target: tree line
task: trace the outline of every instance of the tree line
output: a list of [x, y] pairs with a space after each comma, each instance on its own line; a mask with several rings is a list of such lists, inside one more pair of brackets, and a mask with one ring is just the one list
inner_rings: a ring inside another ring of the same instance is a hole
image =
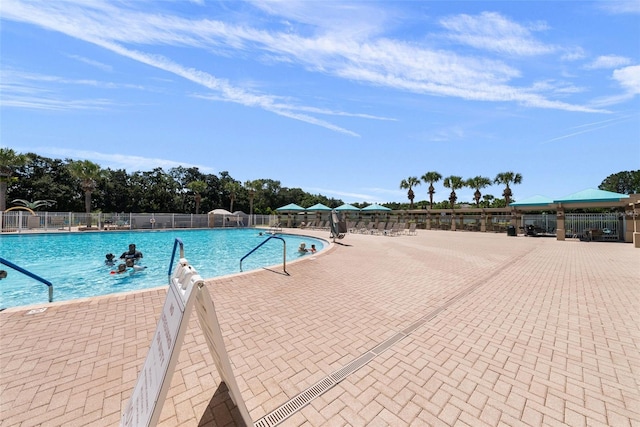
[[[32, 153], [18, 153], [9, 148], [0, 148], [0, 212], [13, 205], [35, 208], [48, 208], [53, 211], [92, 212], [202, 213], [221, 207], [233, 212], [238, 210], [251, 214], [271, 214], [278, 207], [293, 203], [306, 207], [319, 203], [334, 207], [344, 204], [342, 200], [305, 192], [300, 188], [283, 187], [279, 181], [271, 179], [259, 179], [242, 182], [235, 179], [226, 170], [217, 174], [204, 174], [196, 167], [175, 167], [166, 171], [161, 168], [130, 173], [123, 169], [104, 169], [99, 165], [88, 160], [52, 159]], [[391, 209], [414, 209], [416, 204], [421, 207], [446, 209], [459, 204], [456, 191], [466, 186], [475, 190], [474, 199], [468, 202], [480, 207], [506, 207], [512, 200], [511, 184], [521, 184], [523, 177], [517, 172], [501, 172], [494, 179], [478, 176], [467, 179], [454, 175], [443, 177], [439, 172], [431, 171], [419, 177], [413, 176], [401, 181], [400, 188], [407, 189], [408, 203], [383, 203]], [[606, 177], [598, 188], [624, 194], [640, 193], [640, 170], [619, 172]], [[445, 200], [434, 203], [435, 183], [441, 181], [451, 192]], [[492, 184], [505, 185], [501, 199], [480, 191]], [[430, 199], [415, 203], [414, 187], [429, 184], [426, 193]], [[369, 203], [352, 203], [358, 208], [366, 207]]]
[[279, 181], [271, 179], [258, 179], [244, 182], [234, 179], [226, 170], [216, 175], [203, 173], [196, 167], [175, 167], [166, 171], [161, 168], [155, 168], [150, 171], [138, 171], [130, 173], [123, 169], [102, 168], [97, 164], [87, 160], [53, 159], [30, 153], [17, 153], [12, 149], [0, 147], [0, 212], [13, 205], [44, 208], [54, 211], [89, 212], [205, 213], [217, 208], [225, 208], [232, 212], [240, 210], [246, 213], [270, 214], [278, 207], [291, 203], [307, 206], [319, 203], [335, 207], [343, 204], [342, 200], [308, 193], [299, 188], [283, 187]]

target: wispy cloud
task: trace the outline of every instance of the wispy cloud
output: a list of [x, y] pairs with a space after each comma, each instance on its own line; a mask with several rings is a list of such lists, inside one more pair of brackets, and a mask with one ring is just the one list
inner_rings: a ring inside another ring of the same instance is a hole
[[640, 1], [636, 0], [618, 0], [614, 1], [610, 0], [600, 0], [597, 4], [598, 7], [610, 13], [615, 14], [640, 14]]
[[124, 169], [129, 172], [142, 171], [149, 171], [159, 167], [164, 169], [165, 171], [171, 168], [180, 166], [187, 167], [196, 167], [204, 173], [218, 173], [213, 168], [205, 166], [158, 158], [154, 158], [135, 156], [127, 154], [106, 153], [91, 151], [47, 147], [37, 147], [26, 151], [34, 151], [45, 155], [69, 158], [76, 160], [89, 160], [100, 164], [103, 168], [120, 169]]
[[622, 92], [617, 94], [598, 98], [592, 101], [590, 104], [597, 108], [600, 108], [625, 102], [634, 98], [640, 94], [640, 65], [634, 65], [615, 70], [613, 72], [611, 78], [620, 85]]
[[91, 66], [99, 69], [103, 71], [110, 72], [113, 70], [113, 67], [110, 65], [102, 63], [98, 61], [92, 60], [88, 58], [77, 55], [68, 55], [69, 58], [74, 59], [80, 62], [82, 62]]
[[615, 68], [620, 66], [629, 65], [632, 59], [624, 57], [615, 55], [606, 55], [604, 56], [600, 56], [590, 63], [584, 66], [585, 69], [602, 69]]
[[90, 86], [103, 89], [118, 89], [122, 88], [133, 89], [142, 89], [139, 85], [123, 84], [86, 79], [69, 79], [58, 76], [28, 72], [5, 67], [0, 69], [0, 89], [2, 93], [2, 107], [61, 111], [72, 110], [103, 110], [111, 108], [117, 104], [113, 101], [105, 98], [83, 99], [74, 99], [69, 97], [65, 88], [72, 86]]
[[[285, 100], [280, 96], [256, 91], [240, 86], [206, 71], [185, 66], [169, 58], [143, 51], [142, 46], [166, 45], [204, 49], [207, 55], [215, 54], [268, 59], [288, 63], [315, 73], [321, 73], [370, 86], [379, 86], [412, 93], [481, 101], [516, 103], [527, 107], [587, 112], [604, 112], [593, 107], [565, 102], [552, 98], [558, 94], [540, 87], [519, 87], [510, 83], [522, 77], [522, 72], [500, 60], [460, 55], [447, 51], [384, 37], [386, 26], [393, 19], [371, 3], [326, 4], [318, 2], [260, 2], [255, 5], [288, 22], [268, 29], [207, 19], [188, 19], [178, 16], [143, 12], [133, 9], [138, 3], [82, 2], [21, 2], [17, 0], [4, 0], [3, 5], [3, 18], [26, 22], [95, 44], [125, 57], [179, 76], [213, 91], [218, 99], [264, 110], [351, 136], [359, 136], [356, 132], [312, 116], [332, 111]], [[475, 48], [513, 56], [541, 55], [558, 51], [558, 47], [540, 42], [533, 37], [535, 32], [548, 30], [546, 24], [539, 22], [520, 24], [496, 13], [487, 12], [476, 16], [466, 15], [451, 16], [440, 21], [447, 37]], [[329, 17], [342, 16], [341, 32]], [[358, 113], [339, 113], [367, 119], [376, 117]]]
[[547, 45], [536, 40], [533, 36], [533, 31], [542, 31], [548, 29], [546, 24], [541, 22], [534, 22], [525, 26], [512, 21], [498, 13], [490, 12], [485, 12], [474, 16], [465, 14], [447, 17], [440, 20], [440, 24], [449, 31], [448, 38], [457, 42], [471, 46], [478, 49], [483, 49], [510, 55], [523, 56], [528, 56], [554, 53], [558, 48], [554, 46]]

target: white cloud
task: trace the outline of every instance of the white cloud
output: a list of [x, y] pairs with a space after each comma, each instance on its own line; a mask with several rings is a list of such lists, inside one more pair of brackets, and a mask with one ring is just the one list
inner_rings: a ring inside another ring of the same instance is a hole
[[[312, 25], [317, 31], [312, 33], [305, 28], [287, 27], [287, 31], [269, 30], [208, 19], [193, 20], [156, 13], [145, 13], [132, 9], [137, 3], [86, 2], [80, 1], [23, 3], [16, 0], [4, 0], [3, 5], [3, 18], [26, 22], [68, 35], [102, 47], [125, 57], [179, 76], [214, 91], [218, 99], [260, 109], [353, 136], [359, 136], [354, 132], [313, 116], [315, 107], [298, 105], [275, 95], [258, 93], [207, 72], [180, 64], [169, 58], [128, 47], [132, 44], [157, 46], [166, 45], [204, 49], [207, 56], [211, 53], [282, 61], [308, 70], [358, 82], [363, 85], [380, 86], [413, 93], [492, 102], [511, 102], [530, 107], [576, 111], [597, 112], [595, 108], [548, 99], [556, 93], [510, 85], [513, 79], [521, 78], [521, 71], [501, 61], [458, 55], [452, 52], [379, 36], [386, 29], [383, 24], [389, 19], [380, 9], [370, 4], [352, 3], [347, 6], [320, 2], [259, 2], [259, 7], [301, 26]], [[487, 12], [476, 16], [460, 15], [443, 19], [441, 24], [450, 31], [450, 37], [475, 47], [518, 56], [540, 55], [556, 51], [557, 47], [538, 42], [533, 36], [533, 32], [547, 29], [546, 24], [535, 22], [524, 25], [512, 21], [499, 14]], [[326, 23], [326, 17], [341, 14], [353, 22], [350, 30], [332, 32], [333, 24]], [[344, 15], [344, 7], [354, 8], [351, 15]], [[347, 114], [367, 118], [357, 113]]]
[[77, 55], [68, 55], [68, 57], [79, 61], [97, 68], [107, 72], [111, 72], [113, 69], [113, 67], [109, 65], [93, 60]]
[[463, 14], [450, 17], [439, 20], [442, 26], [451, 32], [448, 36], [452, 40], [480, 49], [519, 56], [531, 56], [551, 53], [557, 51], [556, 47], [539, 42], [533, 37], [532, 32], [546, 30], [546, 24], [538, 22], [525, 26], [512, 21], [495, 12], [484, 12], [479, 15], [474, 16]]
[[640, 14], [640, 1], [636, 0], [602, 0], [597, 4], [601, 9], [605, 10], [610, 13], [615, 14]]
[[105, 153], [90, 151], [58, 148], [54, 147], [39, 147], [33, 150], [25, 150], [42, 153], [42, 155], [57, 156], [80, 160], [89, 160], [100, 164], [102, 168], [120, 169], [124, 169], [129, 172], [142, 171], [149, 171], [159, 167], [166, 171], [171, 168], [180, 166], [187, 167], [197, 167], [202, 173], [217, 173], [210, 167], [158, 158], [154, 158], [135, 156], [129, 154]]
[[587, 69], [602, 69], [615, 68], [621, 66], [627, 65], [631, 63], [631, 59], [625, 57], [614, 55], [605, 55], [597, 58], [592, 62], [584, 66]]
[[613, 78], [631, 95], [636, 95], [640, 94], [640, 65], [635, 65], [615, 70], [613, 73]]

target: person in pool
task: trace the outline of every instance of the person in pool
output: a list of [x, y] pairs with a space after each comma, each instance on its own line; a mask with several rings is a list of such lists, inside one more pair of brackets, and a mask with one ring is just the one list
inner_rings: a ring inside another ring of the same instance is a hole
[[105, 264], [109, 266], [113, 266], [115, 263], [115, 255], [111, 253], [109, 253], [105, 255]]
[[126, 272], [127, 271], [127, 267], [126, 264], [122, 263], [120, 263], [117, 268], [117, 270], [114, 270], [109, 273], [112, 274], [122, 274]]
[[7, 276], [7, 271], [5, 270], [0, 270], [0, 280], [5, 279]]
[[299, 247], [298, 250], [299, 253], [306, 253], [309, 251], [306, 248], [306, 244], [303, 242], [301, 242]]
[[136, 245], [134, 244], [130, 244], [129, 247], [128, 251], [124, 252], [120, 257], [120, 259], [124, 259], [125, 261], [129, 259], [132, 259], [136, 263], [139, 259], [143, 258], [143, 254], [140, 251], [136, 250]]
[[310, 251], [311, 253], [315, 253], [317, 250], [315, 244], [312, 244], [311, 247]]
[[130, 258], [125, 261], [125, 264], [127, 268], [131, 268], [134, 270], [131, 272], [136, 272], [141, 271], [147, 268], [146, 266], [142, 266], [138, 265], [135, 264], [133, 259]]

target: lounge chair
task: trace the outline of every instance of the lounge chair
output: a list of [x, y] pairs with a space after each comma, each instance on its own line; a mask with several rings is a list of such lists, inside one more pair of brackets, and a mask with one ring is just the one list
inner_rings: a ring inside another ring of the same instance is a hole
[[379, 222], [377, 226], [377, 227], [373, 233], [374, 234], [376, 234], [383, 235], [386, 226], [386, 222]]
[[417, 235], [416, 227], [416, 223], [414, 221], [412, 224], [411, 222], [408, 229], [406, 229], [406, 235]]

